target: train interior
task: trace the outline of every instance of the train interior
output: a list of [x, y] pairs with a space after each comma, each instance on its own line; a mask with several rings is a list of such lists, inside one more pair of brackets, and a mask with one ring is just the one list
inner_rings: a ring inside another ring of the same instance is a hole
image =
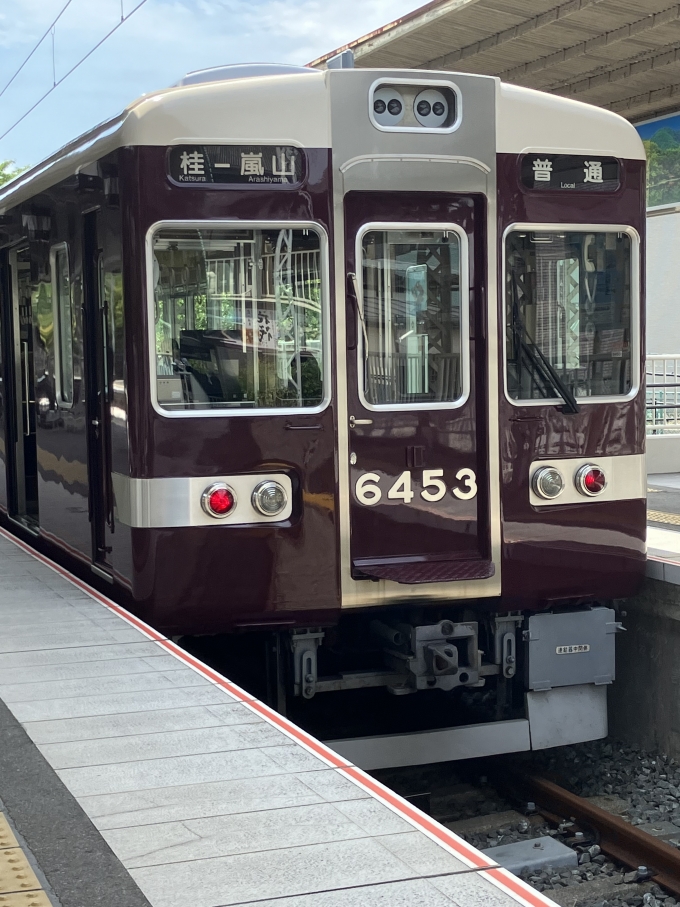
[[320, 239], [317, 231], [297, 229], [223, 231], [200, 228], [181, 230], [169, 227], [159, 230], [154, 239], [155, 325], [157, 372], [157, 399], [160, 407], [168, 411], [235, 408], [266, 408], [284, 405], [315, 406], [322, 402], [321, 285]]

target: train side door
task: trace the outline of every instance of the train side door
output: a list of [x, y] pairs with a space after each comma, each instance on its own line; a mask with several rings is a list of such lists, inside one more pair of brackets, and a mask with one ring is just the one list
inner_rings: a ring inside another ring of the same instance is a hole
[[433, 196], [426, 199], [410, 193], [350, 192], [345, 199], [348, 320], [348, 349], [347, 356], [351, 573], [354, 580], [388, 580], [404, 584], [441, 583], [490, 578], [495, 570], [491, 559], [488, 493], [487, 417], [483, 299], [485, 274], [483, 231], [486, 210], [482, 197]]
[[102, 286], [102, 258], [98, 243], [98, 211], [91, 211], [84, 216], [83, 229], [83, 253], [85, 352], [87, 392], [89, 505], [92, 536], [92, 555], [93, 571], [107, 579], [111, 578], [110, 556], [111, 550], [107, 542], [107, 526], [112, 526], [112, 511], [109, 403], [110, 391], [110, 376], [108, 322], [105, 296]]
[[9, 515], [30, 529], [37, 530], [38, 522], [38, 473], [35, 404], [34, 352], [30, 259], [28, 247], [20, 247], [9, 251], [10, 282], [12, 305], [9, 314], [9, 354], [8, 359], [14, 402], [8, 415]]

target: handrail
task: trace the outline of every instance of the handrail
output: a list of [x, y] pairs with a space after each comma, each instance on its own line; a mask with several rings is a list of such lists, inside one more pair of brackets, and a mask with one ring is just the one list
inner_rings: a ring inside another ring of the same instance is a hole
[[680, 354], [654, 354], [646, 357], [646, 427], [648, 435], [661, 435], [680, 434]]

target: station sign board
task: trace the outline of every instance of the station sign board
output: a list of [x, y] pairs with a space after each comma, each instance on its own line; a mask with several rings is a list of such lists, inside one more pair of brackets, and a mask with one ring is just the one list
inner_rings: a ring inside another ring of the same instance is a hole
[[524, 155], [521, 164], [521, 181], [525, 188], [536, 191], [589, 192], [614, 192], [620, 187], [620, 172], [619, 163], [616, 158], [593, 155], [579, 156], [572, 155], [532, 153]]
[[194, 186], [204, 184], [286, 186], [297, 186], [303, 181], [305, 164], [303, 152], [294, 146], [246, 145], [182, 145], [171, 147], [168, 152], [168, 172], [171, 180], [176, 184]]

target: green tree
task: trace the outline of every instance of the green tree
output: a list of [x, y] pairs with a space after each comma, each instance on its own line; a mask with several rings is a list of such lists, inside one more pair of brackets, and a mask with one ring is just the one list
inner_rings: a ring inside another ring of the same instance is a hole
[[8, 160], [4, 161], [0, 161], [0, 186], [8, 182], [29, 168], [25, 167], [14, 167], [14, 161]]
[[671, 141], [671, 130], [662, 130], [665, 134], [662, 138], [661, 145], [657, 144], [656, 138], [661, 130], [650, 140], [643, 140], [647, 156], [647, 202], [648, 206], [678, 203], [680, 199], [680, 143]]

